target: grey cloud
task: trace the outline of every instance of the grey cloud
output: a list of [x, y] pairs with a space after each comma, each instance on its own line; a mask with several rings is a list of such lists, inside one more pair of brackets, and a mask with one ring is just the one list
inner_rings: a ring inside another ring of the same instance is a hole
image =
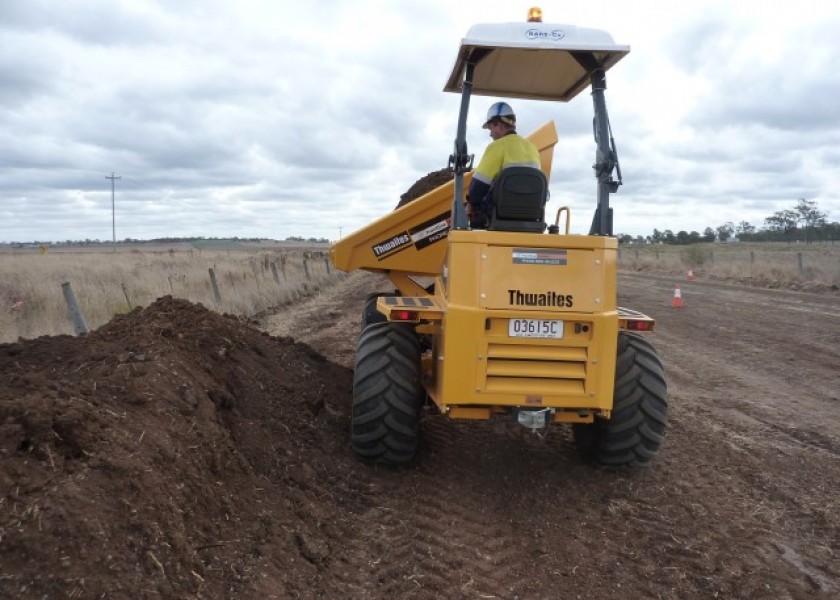
[[[836, 69], [840, 61], [840, 48], [836, 42], [836, 33], [840, 26], [840, 19], [836, 18], [801, 30], [778, 31], [778, 46], [766, 49], [771, 59], [749, 52], [738, 44], [740, 37], [749, 31], [742, 25], [740, 30], [728, 30], [721, 22], [714, 25], [720, 29], [714, 34], [704, 30], [704, 38], [715, 45], [714, 52], [698, 52], [707, 57], [696, 62], [675, 60], [689, 70], [693, 68], [709, 78], [711, 85], [707, 94], [697, 102], [698, 108], [688, 122], [699, 128], [729, 123], [741, 125], [753, 124], [784, 131], [818, 130], [822, 128], [835, 128], [840, 120], [840, 105], [836, 101], [840, 88], [840, 72]], [[688, 53], [678, 52], [676, 56], [692, 56]]]
[[34, 0], [20, 1], [10, 0], [0, 4], [0, 29], [59, 32], [63, 35], [87, 44], [108, 45], [118, 45], [151, 44], [161, 40], [160, 23], [148, 12], [135, 11], [132, 6], [119, 3], [108, 3], [97, 0], [77, 0], [65, 2], [53, 2], [49, 0]]
[[724, 15], [719, 16], [709, 16], [702, 20], [689, 23], [681, 27], [678, 26], [666, 40], [668, 58], [684, 72], [700, 75], [712, 74], [725, 67], [727, 57], [737, 56], [736, 48], [738, 39], [742, 38], [747, 28], [742, 24], [733, 22]]
[[20, 106], [28, 100], [53, 89], [57, 73], [56, 65], [50, 58], [50, 51], [33, 53], [26, 47], [32, 40], [31, 35], [0, 30], [0, 34], [4, 39], [0, 52], [0, 80], [2, 84], [0, 88], [0, 106], [6, 106], [10, 108]]

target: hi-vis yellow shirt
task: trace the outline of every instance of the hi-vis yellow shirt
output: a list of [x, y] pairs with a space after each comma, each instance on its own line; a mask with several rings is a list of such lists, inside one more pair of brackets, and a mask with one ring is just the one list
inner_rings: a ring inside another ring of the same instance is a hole
[[508, 134], [496, 140], [489, 144], [474, 173], [472, 178], [489, 185], [497, 178], [501, 170], [506, 167], [521, 166], [540, 168], [539, 152], [536, 146], [529, 140], [516, 134]]

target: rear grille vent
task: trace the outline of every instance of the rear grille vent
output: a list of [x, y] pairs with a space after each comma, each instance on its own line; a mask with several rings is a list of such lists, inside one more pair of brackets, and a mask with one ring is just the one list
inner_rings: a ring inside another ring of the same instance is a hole
[[548, 395], [562, 395], [583, 396], [585, 391], [587, 352], [586, 347], [560, 347], [548, 345], [492, 344], [488, 346], [486, 381], [486, 391], [493, 393], [526, 393]]

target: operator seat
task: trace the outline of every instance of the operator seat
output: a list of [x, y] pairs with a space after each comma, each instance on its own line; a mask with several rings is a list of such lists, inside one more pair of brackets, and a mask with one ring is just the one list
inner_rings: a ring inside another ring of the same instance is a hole
[[503, 169], [493, 186], [493, 208], [489, 223], [488, 230], [542, 233], [545, 229], [544, 212], [548, 194], [547, 179], [540, 169], [522, 166], [512, 166]]

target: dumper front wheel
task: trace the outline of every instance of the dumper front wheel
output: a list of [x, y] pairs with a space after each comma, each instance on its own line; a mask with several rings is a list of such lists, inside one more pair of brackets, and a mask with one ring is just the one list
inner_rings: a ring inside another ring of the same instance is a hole
[[610, 420], [598, 419], [592, 424], [577, 424], [573, 426], [574, 438], [584, 455], [605, 467], [617, 469], [647, 467], [656, 455], [664, 438], [667, 421], [667, 389], [662, 365], [652, 345], [641, 335], [625, 332], [619, 332], [613, 411]]
[[357, 455], [363, 459], [382, 464], [401, 465], [413, 460], [418, 446], [420, 417], [426, 395], [420, 381], [420, 346], [418, 338], [410, 326], [386, 322], [369, 324], [358, 339], [353, 388], [353, 401], [351, 421], [351, 444]]

